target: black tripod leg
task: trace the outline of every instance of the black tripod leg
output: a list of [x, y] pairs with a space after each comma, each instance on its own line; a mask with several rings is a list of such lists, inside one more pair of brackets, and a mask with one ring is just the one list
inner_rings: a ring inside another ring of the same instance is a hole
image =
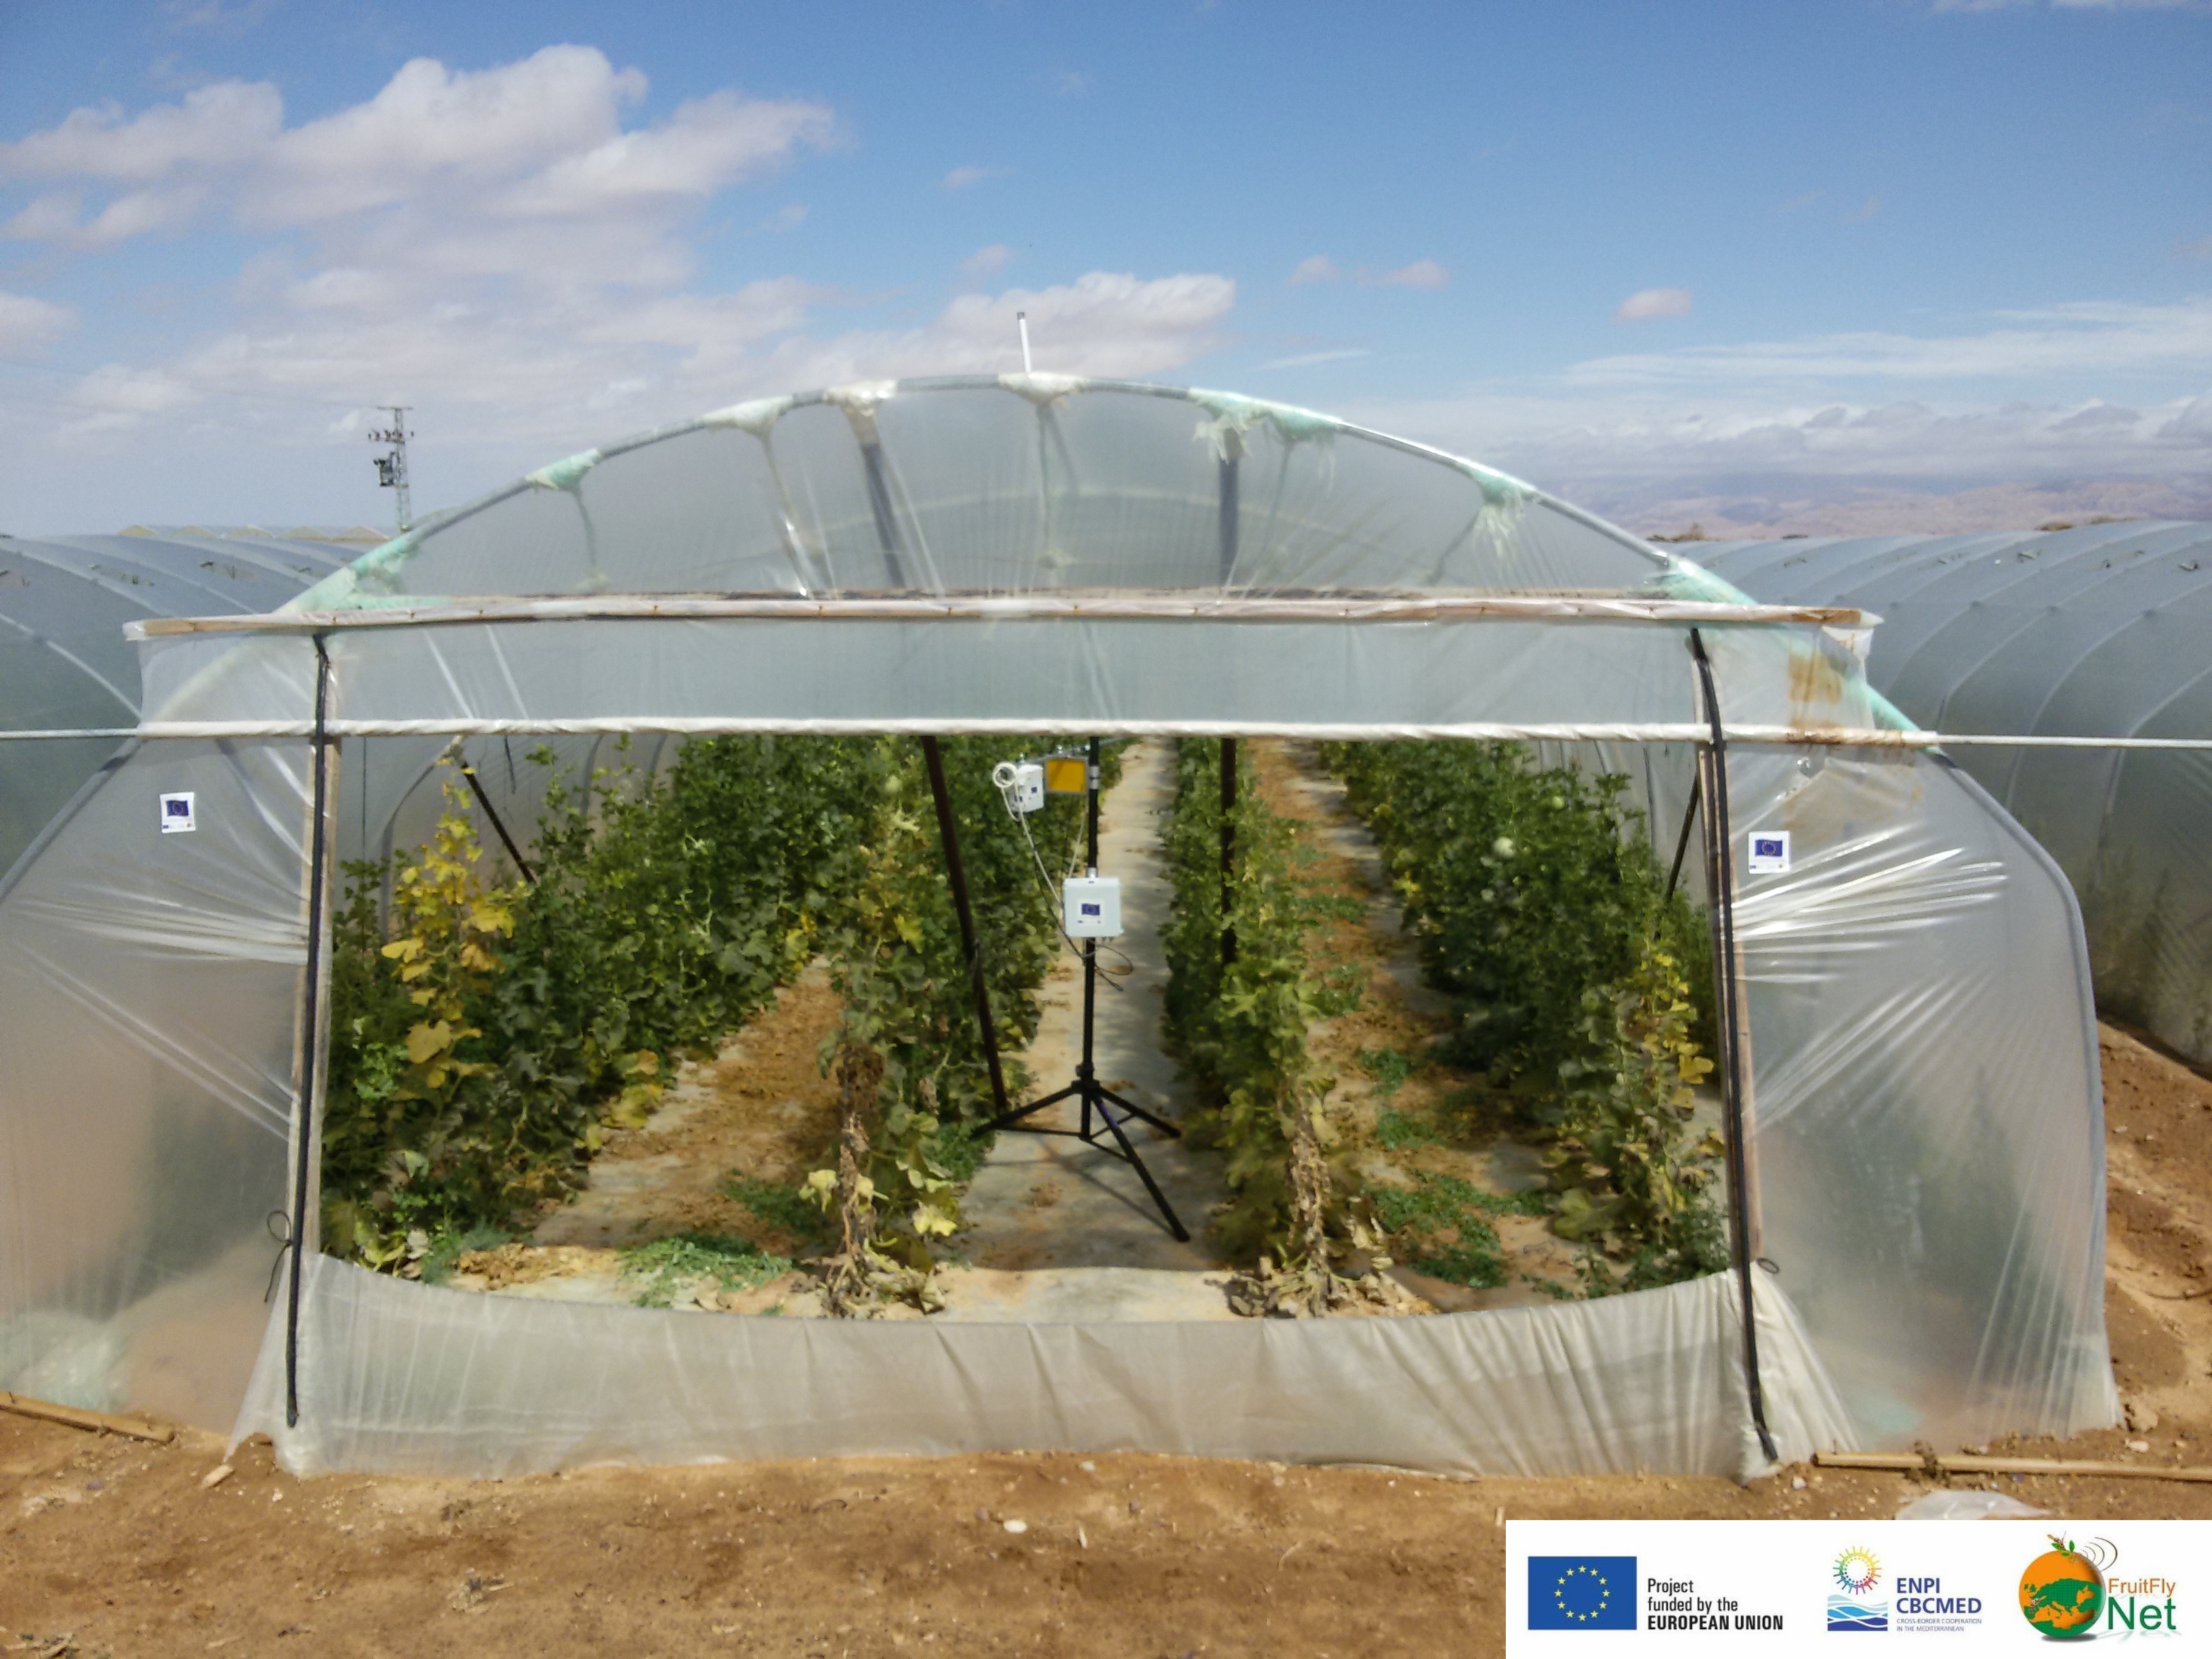
[[1126, 1115], [1136, 1118], [1170, 1138], [1181, 1139], [1182, 1131], [1179, 1126], [1164, 1120], [1141, 1108], [1110, 1090], [1102, 1087], [1097, 1091], [1101, 1097], [1121, 1107]]
[[1078, 1082], [1066, 1086], [1051, 1094], [997, 1117], [981, 1126], [976, 1133], [988, 1133], [1018, 1126], [1021, 1120], [1045, 1108], [1077, 1096], [1082, 1086]]
[[1098, 1103], [1099, 1113], [1119, 1146], [1124, 1159], [1135, 1169], [1146, 1190], [1168, 1223], [1173, 1237], [1179, 1242], [1189, 1242], [1190, 1237], [1122, 1128], [1113, 1111], [1102, 1098]]

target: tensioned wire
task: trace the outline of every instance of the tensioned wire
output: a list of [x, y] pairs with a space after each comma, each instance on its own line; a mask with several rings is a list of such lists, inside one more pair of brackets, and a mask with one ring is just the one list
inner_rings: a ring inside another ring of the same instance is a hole
[[[1057, 721], [1036, 717], [822, 720], [733, 716], [650, 716], [515, 719], [332, 720], [321, 728], [327, 737], [465, 737], [594, 735], [1016, 735], [1031, 733], [1129, 738], [1161, 736], [1285, 738], [1332, 741], [1391, 739], [1698, 744], [1711, 742], [1711, 727], [1695, 723], [1539, 724], [1410, 724], [1154, 720]], [[2212, 750], [2212, 739], [1932, 732], [1914, 729], [1724, 726], [1722, 735], [1728, 744], [1917, 750], [1954, 747], [2197, 751]], [[0, 741], [121, 740], [252, 740], [313, 737], [318, 730], [312, 720], [151, 721], [136, 726], [0, 730]]]

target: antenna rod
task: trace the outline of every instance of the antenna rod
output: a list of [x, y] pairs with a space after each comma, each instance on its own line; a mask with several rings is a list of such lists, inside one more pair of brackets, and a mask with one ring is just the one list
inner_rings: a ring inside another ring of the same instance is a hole
[[392, 452], [374, 458], [380, 487], [395, 489], [398, 531], [404, 534], [412, 520], [406, 448], [407, 441], [412, 434], [406, 428], [404, 417], [412, 406], [380, 405], [392, 417], [390, 428], [368, 433], [369, 441], [392, 445]]
[[1021, 346], [1024, 371], [1024, 374], [1033, 373], [1030, 339], [1025, 312], [1018, 312], [1017, 319]]

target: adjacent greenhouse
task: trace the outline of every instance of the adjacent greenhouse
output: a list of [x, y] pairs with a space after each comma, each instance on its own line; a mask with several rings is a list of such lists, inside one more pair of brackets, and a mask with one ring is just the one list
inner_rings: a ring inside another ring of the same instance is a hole
[[[1717, 544], [1698, 550], [1706, 566], [1764, 600], [1860, 606], [1881, 617], [1866, 664], [1869, 683], [1916, 723], [1943, 732], [2197, 739], [2212, 729], [2212, 526], [2180, 523], [2113, 523], [2046, 532]], [[2200, 1061], [2212, 1060], [2212, 860], [2205, 857], [2205, 825], [2212, 821], [2212, 752], [1960, 748], [1956, 760], [2052, 853], [2079, 895], [2100, 1004]]]
[[[0, 1386], [271, 1432], [288, 1465], [495, 1473], [579, 1462], [1023, 1447], [1128, 1448], [1479, 1471], [1752, 1470], [1828, 1445], [1904, 1446], [2107, 1424], [2117, 1413], [2103, 1327], [2103, 1158], [2096, 1045], [2079, 919], [2065, 878], [1971, 777], [1909, 740], [1865, 684], [1853, 611], [1757, 605], [1707, 573], [1498, 472], [1302, 410], [1224, 394], [1025, 375], [865, 386], [744, 404], [562, 461], [374, 550], [266, 613], [143, 620], [137, 729], [10, 873], [0, 902]], [[1711, 918], [1733, 1240], [1728, 1272], [1595, 1301], [1421, 1317], [1065, 1324], [726, 1318], [467, 1295], [372, 1273], [314, 1250], [335, 872], [344, 860], [425, 838], [437, 814], [436, 759], [458, 738], [501, 812], [528, 821], [526, 774], [500, 763], [517, 743], [675, 744], [709, 734], [1037, 733], [1528, 743], [1583, 769], [1624, 775], [1655, 846], [1698, 845], [1685, 878]], [[0, 744], [0, 769], [29, 764], [40, 744]]]

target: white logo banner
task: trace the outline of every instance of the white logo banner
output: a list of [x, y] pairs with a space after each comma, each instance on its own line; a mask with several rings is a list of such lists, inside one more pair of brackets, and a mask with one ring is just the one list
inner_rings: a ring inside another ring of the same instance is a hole
[[1701, 1651], [1748, 1656], [1936, 1651], [1951, 1656], [2051, 1650], [2054, 1641], [2100, 1652], [2123, 1643], [2166, 1654], [2212, 1653], [2212, 1521], [2060, 1520], [2029, 1521], [1516, 1521], [1507, 1523], [1508, 1659], [1600, 1659], [1697, 1645]]

